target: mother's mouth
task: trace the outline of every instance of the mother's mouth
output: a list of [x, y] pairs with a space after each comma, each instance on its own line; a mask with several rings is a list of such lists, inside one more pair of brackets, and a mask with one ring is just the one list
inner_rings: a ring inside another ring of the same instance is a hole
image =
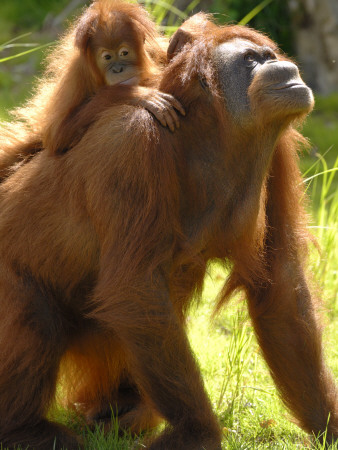
[[306, 87], [306, 85], [304, 83], [300, 82], [290, 82], [288, 83], [281, 83], [272, 87], [275, 90], [280, 90], [292, 88], [299, 87]]

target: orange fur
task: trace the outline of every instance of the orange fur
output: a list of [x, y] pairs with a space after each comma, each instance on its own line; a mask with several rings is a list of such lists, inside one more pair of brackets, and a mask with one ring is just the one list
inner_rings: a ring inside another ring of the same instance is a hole
[[[92, 96], [107, 84], [98, 70], [93, 54], [97, 45], [116, 45], [117, 40], [129, 40], [135, 47], [139, 77], [139, 86], [151, 88], [156, 87], [156, 80], [166, 61], [165, 45], [167, 40], [158, 33], [154, 24], [145, 9], [138, 5], [119, 0], [96, 0], [73, 24], [49, 55], [45, 72], [37, 84], [35, 95], [22, 107], [11, 112], [16, 121], [0, 125], [0, 178], [3, 178], [16, 169], [13, 165], [45, 148], [52, 154], [61, 153], [75, 145], [84, 133], [88, 124], [79, 122], [76, 115]], [[135, 87], [129, 89], [130, 94], [124, 101], [131, 104], [137, 104], [140, 99], [150, 97], [152, 92]], [[110, 102], [119, 100], [114, 94], [110, 93]], [[91, 121], [95, 120], [95, 114], [92, 114]], [[112, 91], [118, 93], [118, 87]]]
[[[324, 360], [315, 300], [309, 291], [305, 270], [308, 237], [303, 202], [304, 192], [298, 167], [299, 134], [294, 129], [294, 115], [281, 117], [276, 105], [254, 116], [252, 126], [243, 130], [232, 117], [222, 97], [219, 75], [215, 67], [214, 50], [219, 44], [241, 37], [259, 45], [272, 47], [280, 59], [284, 58], [268, 38], [250, 29], [241, 27], [217, 27], [198, 14], [184, 25], [169, 54], [175, 56], [163, 73], [160, 88], [179, 99], [188, 112], [175, 135], [159, 125], [148, 111], [123, 104], [107, 106], [73, 149], [60, 158], [50, 158], [47, 151], [42, 151], [3, 182], [0, 188], [0, 317], [0, 440], [5, 445], [30, 445], [38, 450], [51, 448], [56, 436], [56, 447], [78, 448], [75, 437], [45, 418], [54, 395], [58, 375], [68, 388], [69, 404], [79, 408], [88, 421], [99, 420], [109, 423], [110, 407], [117, 412], [120, 425], [136, 431], [152, 427], [161, 416], [169, 425], [150, 445], [149, 449], [215, 450], [220, 448], [221, 434], [184, 329], [186, 313], [195, 295], [201, 292], [207, 264], [216, 258], [231, 270], [216, 308], [222, 307], [233, 290], [240, 289], [246, 292], [249, 310], [262, 350], [284, 402], [304, 430], [317, 433], [325, 429], [329, 413], [328, 440], [338, 437], [338, 416], [336, 387]], [[258, 108], [261, 98], [257, 91], [261, 86], [254, 86], [248, 90], [253, 110]], [[92, 100], [94, 106], [103, 104], [106, 93], [101, 91]]]

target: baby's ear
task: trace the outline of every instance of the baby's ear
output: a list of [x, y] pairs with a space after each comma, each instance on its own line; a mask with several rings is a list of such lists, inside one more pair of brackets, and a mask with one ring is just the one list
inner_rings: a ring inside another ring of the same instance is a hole
[[79, 48], [80, 50], [85, 51], [88, 46], [90, 39], [96, 32], [99, 20], [99, 12], [95, 8], [96, 2], [94, 2], [84, 13], [79, 19], [75, 29], [75, 46]]

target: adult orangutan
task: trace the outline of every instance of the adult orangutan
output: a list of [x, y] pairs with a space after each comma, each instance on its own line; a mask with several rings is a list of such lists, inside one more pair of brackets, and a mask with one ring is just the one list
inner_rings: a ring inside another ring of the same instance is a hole
[[[113, 101], [117, 104], [121, 99], [126, 103], [148, 109], [164, 126], [168, 125], [173, 132], [180, 124], [175, 108], [184, 114], [183, 108], [172, 96], [157, 89], [159, 74], [166, 62], [166, 52], [163, 48], [167, 40], [157, 32], [156, 27], [146, 10], [140, 4], [134, 4], [121, 0], [95, 0], [73, 24], [48, 57], [45, 74], [38, 83], [35, 95], [22, 108], [16, 109], [13, 113], [17, 120], [13, 123], [5, 123], [0, 126], [0, 179], [8, 175], [11, 171], [14, 164], [45, 148], [52, 154], [60, 154], [72, 148], [86, 132], [87, 122], [83, 123], [79, 120], [79, 112], [99, 90], [105, 89], [105, 94], [100, 96], [109, 104]], [[91, 115], [91, 120], [95, 120], [95, 116]]]
[[[283, 57], [270, 39], [252, 30], [236, 26], [218, 28], [200, 14], [189, 20], [172, 39], [168, 52], [173, 57], [162, 77], [160, 89], [176, 97], [188, 112], [175, 134], [162, 127], [147, 110], [128, 105], [114, 105], [104, 110], [73, 149], [59, 158], [42, 151], [0, 185], [0, 345], [0, 441], [6, 446], [20, 445], [43, 449], [58, 448], [77, 449], [77, 439], [69, 430], [46, 419], [47, 410], [54, 397], [58, 377], [68, 385], [68, 404], [78, 404], [88, 420], [110, 420], [110, 406], [117, 412], [120, 425], [137, 431], [152, 426], [160, 415], [169, 425], [150, 445], [150, 449], [220, 449], [221, 435], [184, 330], [184, 317], [194, 294], [200, 292], [208, 261], [216, 258], [228, 263], [232, 270], [223, 290], [219, 308], [235, 289], [244, 289], [258, 340], [282, 398], [302, 428], [315, 434], [327, 427], [330, 439], [338, 436], [337, 392], [332, 376], [324, 364], [320, 328], [316, 314], [316, 304], [307, 286], [304, 265], [308, 237], [302, 205], [303, 189], [297, 165], [297, 146], [301, 138], [292, 126], [312, 109], [313, 96], [300, 77], [297, 67]], [[99, 108], [99, 92], [92, 101]]]

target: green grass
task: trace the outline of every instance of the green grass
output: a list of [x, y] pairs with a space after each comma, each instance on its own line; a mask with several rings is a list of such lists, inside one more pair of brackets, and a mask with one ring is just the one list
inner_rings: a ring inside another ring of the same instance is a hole
[[[304, 155], [301, 161], [301, 168], [306, 177], [310, 176], [328, 169], [337, 169], [338, 141], [338, 93], [326, 97], [316, 96], [316, 101], [314, 110], [306, 121], [302, 131], [305, 136], [309, 138], [311, 145], [311, 149], [309, 154]], [[315, 209], [320, 208], [320, 203], [323, 199], [323, 193], [321, 185], [325, 177], [317, 177], [310, 182], [309, 187], [309, 192], [314, 203]], [[330, 187], [330, 193], [334, 194], [338, 189], [338, 176], [335, 176]], [[326, 201], [328, 196], [325, 191]]]
[[35, 31], [41, 29], [51, 12], [55, 15], [59, 14], [66, 6], [70, 0], [11, 0], [0, 2], [0, 42], [7, 40], [8, 36], [12, 35], [13, 30], [22, 30]]
[[[226, 308], [212, 326], [209, 322], [212, 300], [217, 293], [225, 275], [217, 268], [212, 277], [207, 278], [202, 308], [190, 317], [190, 338], [195, 352], [200, 362], [205, 383], [215, 409], [225, 432], [223, 449], [291, 449], [302, 448], [306, 443], [310, 443], [309, 437], [291, 422], [287, 412], [281, 403], [257, 344], [243, 301], [236, 300]], [[338, 356], [335, 346], [338, 338], [337, 327], [338, 319], [336, 315], [331, 317], [325, 332], [326, 351], [329, 357], [329, 364], [338, 377]], [[327, 284], [337, 284], [335, 277], [330, 275]], [[329, 303], [333, 308], [335, 301], [331, 298]], [[337, 254], [338, 245], [334, 248], [329, 248]], [[314, 263], [318, 263], [318, 255], [314, 259]], [[320, 444], [312, 447], [320, 449]], [[338, 448], [336, 444], [332, 448]]]

